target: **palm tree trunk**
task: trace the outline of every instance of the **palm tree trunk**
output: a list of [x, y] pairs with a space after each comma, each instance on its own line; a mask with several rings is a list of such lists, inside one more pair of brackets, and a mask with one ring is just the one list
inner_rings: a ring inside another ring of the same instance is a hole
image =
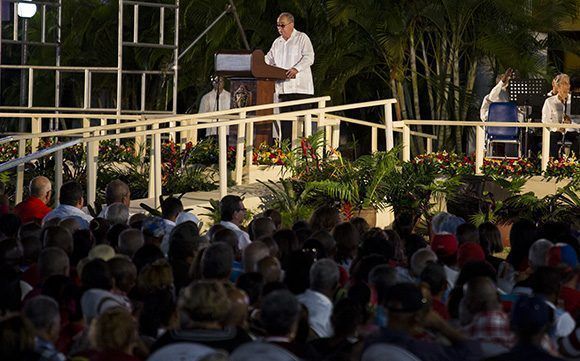
[[[476, 74], [478, 64], [478, 60], [476, 58], [471, 64], [467, 75], [466, 92], [466, 94], [471, 94], [473, 91], [477, 73]], [[462, 110], [462, 118], [460, 119], [467, 119], [467, 115], [469, 108], [468, 104], [465, 104]]]
[[427, 56], [424, 39], [421, 37], [420, 44], [421, 42], [423, 64], [425, 70], [425, 74], [427, 89], [428, 97], [429, 101], [430, 119], [435, 119], [434, 99], [433, 94], [433, 89], [431, 81], [431, 68]]
[[[460, 113], [460, 98], [459, 88], [460, 84], [459, 63], [459, 50], [458, 45], [454, 40], [453, 55], [453, 81], [454, 111], [454, 115], [456, 120], [461, 120]], [[462, 152], [462, 137], [463, 127], [455, 126], [455, 148], [457, 152]]]
[[[419, 120], [421, 119], [420, 110], [420, 102], [418, 85], [417, 72], [417, 61], [415, 43], [414, 35], [413, 31], [410, 35], [410, 50], [411, 72], [411, 76], [412, 84], [414, 109], [415, 115], [415, 119]], [[423, 154], [425, 151], [425, 147], [422, 138], [415, 137], [417, 149], [418, 154]], [[418, 124], [417, 129], [418, 132], [423, 132], [422, 126]]]

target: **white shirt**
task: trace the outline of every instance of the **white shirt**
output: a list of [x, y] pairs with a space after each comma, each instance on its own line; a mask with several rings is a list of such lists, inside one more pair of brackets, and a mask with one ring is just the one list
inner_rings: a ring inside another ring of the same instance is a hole
[[93, 217], [85, 213], [81, 210], [76, 207], [68, 205], [60, 204], [60, 205], [47, 214], [42, 221], [43, 225], [49, 220], [55, 218], [60, 218], [61, 220], [69, 218], [76, 218], [79, 222], [81, 229], [89, 229], [89, 224]]
[[554, 316], [555, 320], [553, 324], [553, 328], [552, 330], [554, 338], [566, 337], [575, 330], [576, 324], [574, 320], [570, 314], [562, 309], [557, 307], [551, 302], [546, 300], [545, 302], [554, 312]]
[[[557, 94], [546, 99], [543, 106], [542, 111], [542, 123], [563, 123], [564, 107], [567, 115], [572, 119], [571, 114], [571, 97], [569, 94], [567, 99], [566, 106], [562, 103]], [[569, 132], [576, 132], [579, 130], [571, 128], [567, 128], [566, 131]], [[557, 128], [550, 128], [551, 131], [557, 131]]]
[[242, 250], [250, 244], [251, 242], [249, 235], [245, 231], [241, 230], [238, 226], [231, 222], [227, 221], [221, 221], [220, 224], [224, 226], [226, 228], [231, 230], [235, 232], [238, 237], [238, 246], [240, 250]]
[[500, 80], [496, 85], [490, 92], [489, 94], [484, 97], [480, 110], [480, 119], [483, 121], [487, 121], [488, 117], [489, 109], [490, 105], [495, 102], [505, 102], [509, 101], [507, 91], [503, 89], [505, 84]]
[[176, 223], [172, 221], [165, 219], [163, 219], [165, 233], [161, 243], [160, 248], [167, 257], [168, 253], [168, 252], [170, 244], [170, 236], [173, 229], [176, 225]]
[[294, 68], [298, 70], [295, 79], [288, 79], [276, 82], [276, 94], [314, 94], [314, 87], [311, 66], [314, 62], [314, 52], [313, 47], [309, 38], [306, 34], [294, 29], [289, 39], [285, 41], [282, 36], [278, 37], [273, 43], [270, 50], [264, 58], [267, 64], [289, 70], [289, 69]]
[[297, 296], [298, 301], [304, 305], [309, 310], [309, 324], [313, 331], [321, 338], [329, 337], [333, 336], [333, 328], [330, 320], [333, 310], [333, 305], [330, 299], [321, 293], [309, 289]]
[[[199, 113], [213, 112], [217, 111], [216, 104], [216, 91], [214, 88], [213, 90], [205, 94], [202, 98], [200, 102]], [[224, 90], [220, 93], [219, 100], [219, 110], [226, 110], [230, 109], [231, 105], [231, 96], [230, 92]], [[217, 128], [206, 128], [206, 135], [217, 135]], [[220, 119], [209, 119], [213, 122], [218, 122]], [[229, 127], [227, 127], [227, 133], [229, 136]]]

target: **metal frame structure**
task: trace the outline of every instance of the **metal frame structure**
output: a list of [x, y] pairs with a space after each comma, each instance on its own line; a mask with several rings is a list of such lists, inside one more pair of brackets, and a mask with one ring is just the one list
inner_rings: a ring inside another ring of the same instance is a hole
[[[40, 9], [41, 23], [41, 41], [28, 41], [24, 35], [19, 32], [17, 6], [20, 0], [1, 0], [13, 4], [12, 35], [11, 39], [5, 39], [0, 25], [0, 75], [3, 70], [13, 70], [18, 69], [27, 72], [27, 99], [25, 105], [13, 106], [1, 105], [0, 111], [50, 111], [56, 114], [60, 112], [90, 112], [124, 114], [176, 114], [177, 108], [179, 34], [179, 0], [175, 0], [174, 4], [139, 1], [119, 0], [118, 23], [117, 66], [105, 67], [89, 67], [61, 66], [62, 14], [62, 0], [34, 0], [26, 1], [27, 4], [35, 4]], [[146, 70], [124, 69], [123, 64], [124, 47], [142, 47], [167, 49], [173, 51], [172, 69]], [[54, 65], [31, 66], [26, 64], [10, 65], [2, 64], [2, 52], [4, 44], [18, 44], [24, 47], [29, 45], [55, 47], [56, 51]], [[172, 76], [173, 80], [172, 109], [168, 111], [148, 111], [146, 102], [147, 86], [146, 81], [147, 75]], [[95, 108], [91, 107], [92, 91], [92, 76], [95, 73], [117, 74], [116, 97], [114, 108]], [[61, 73], [84, 73], [83, 105], [79, 107], [61, 107]], [[40, 71], [55, 71], [55, 98], [53, 107], [34, 106], [34, 74]], [[144, 43], [139, 41], [139, 13], [141, 7], [158, 8], [160, 18], [159, 41], [155, 43]], [[123, 75], [141, 75], [141, 99], [140, 109], [122, 109]], [[175, 36], [172, 44], [165, 44], [166, 10], [174, 11], [175, 31]], [[133, 34], [129, 41], [124, 41], [124, 11], [126, 7], [133, 7]], [[57, 12], [55, 28], [55, 42], [47, 41], [47, 13], [53, 9]], [[55, 121], [51, 123], [50, 129], [57, 129], [59, 124]], [[0, 19], [2, 16], [2, 10], [0, 6]]]

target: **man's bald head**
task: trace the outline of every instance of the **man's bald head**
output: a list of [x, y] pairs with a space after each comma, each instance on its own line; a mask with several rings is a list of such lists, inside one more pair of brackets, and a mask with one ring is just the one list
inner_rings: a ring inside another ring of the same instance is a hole
[[41, 199], [46, 204], [50, 198], [50, 192], [52, 191], [52, 187], [51, 183], [49, 179], [43, 176], [37, 176], [31, 180], [29, 187], [29, 191], [31, 196]]

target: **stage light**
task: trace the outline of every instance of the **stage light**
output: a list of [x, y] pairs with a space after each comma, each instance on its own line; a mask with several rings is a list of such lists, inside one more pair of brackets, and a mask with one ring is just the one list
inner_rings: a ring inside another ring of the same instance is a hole
[[22, 1], [17, 4], [17, 12], [19, 17], [28, 19], [33, 17], [36, 14], [37, 10], [37, 5], [32, 3], [27, 3], [31, 1], [32, 0], [20, 0]]

